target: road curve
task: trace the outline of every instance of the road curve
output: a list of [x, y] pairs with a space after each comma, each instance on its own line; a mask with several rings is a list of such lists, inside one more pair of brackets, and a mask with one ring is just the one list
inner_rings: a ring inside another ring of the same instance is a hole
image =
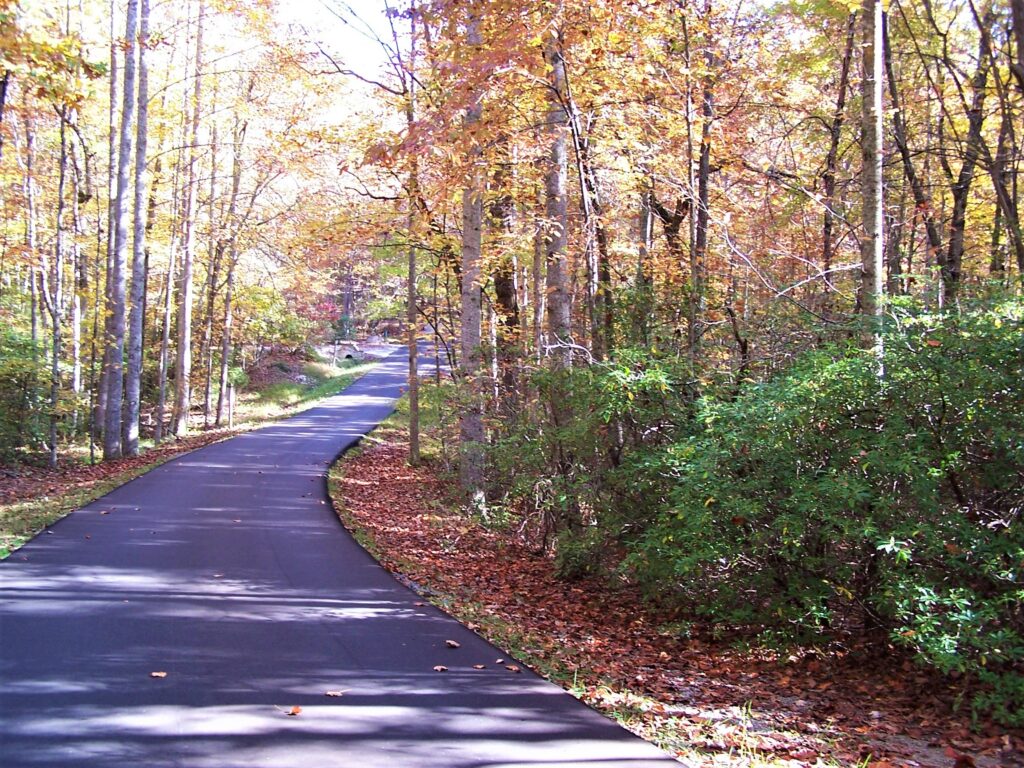
[[674, 764], [670, 758], [534, 675], [506, 670], [498, 650], [400, 585], [343, 531], [327, 500], [325, 470], [331, 461], [389, 414], [404, 382], [404, 356], [399, 351], [337, 397], [285, 421], [191, 453], [169, 462], [72, 514], [0, 563], [0, 766], [7, 768], [230, 768], [436, 767], [459, 768], [553, 767], [638, 768]]

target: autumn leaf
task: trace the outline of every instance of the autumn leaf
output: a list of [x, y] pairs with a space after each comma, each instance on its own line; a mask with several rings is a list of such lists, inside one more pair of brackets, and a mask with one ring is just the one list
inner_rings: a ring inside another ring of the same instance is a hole
[[150, 678], [160, 678], [158, 679], [166, 678], [169, 674], [165, 671], [154, 671], [150, 673]]
[[472, 669], [482, 670], [486, 668], [486, 665], [482, 664], [474, 664]]
[[448, 648], [455, 649], [462, 647], [460, 643], [454, 640], [449, 639], [444, 642]]
[[519, 673], [521, 670], [519, 666], [514, 664], [509, 664], [504, 667], [508, 670], [517, 673]]
[[436, 672], [447, 672], [448, 670], [447, 666], [441, 665], [437, 665], [432, 668]]
[[324, 695], [328, 697], [341, 697], [344, 695], [344, 691], [338, 690], [327, 690]]

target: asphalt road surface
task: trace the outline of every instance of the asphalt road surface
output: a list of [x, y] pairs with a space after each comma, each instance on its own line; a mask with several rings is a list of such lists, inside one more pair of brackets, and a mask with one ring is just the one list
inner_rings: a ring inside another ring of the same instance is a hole
[[0, 563], [0, 767], [51, 767], [184, 768], [269, 766], [275, 768], [555, 767], [636, 768], [674, 764], [667, 756], [528, 672], [514, 673], [496, 660], [511, 659], [398, 583], [345, 533], [327, 501], [325, 471], [333, 459], [389, 414], [404, 382], [404, 354], [399, 351], [343, 393], [286, 421], [180, 457], [73, 513]]

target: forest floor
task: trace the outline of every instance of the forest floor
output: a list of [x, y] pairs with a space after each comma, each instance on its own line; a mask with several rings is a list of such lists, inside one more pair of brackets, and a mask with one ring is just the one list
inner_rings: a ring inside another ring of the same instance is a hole
[[372, 362], [342, 361], [336, 366], [312, 360], [300, 353], [270, 355], [251, 371], [249, 384], [239, 395], [232, 427], [202, 426], [202, 415], [193, 415], [194, 433], [180, 439], [169, 439], [157, 446], [144, 440], [141, 456], [100, 463], [98, 448], [96, 463], [90, 463], [87, 448], [73, 446], [62, 452], [57, 469], [48, 468], [43, 454], [26, 454], [17, 462], [0, 464], [0, 558], [5, 557], [34, 535], [72, 511], [170, 459], [316, 405], [321, 400], [343, 389], [371, 367]]
[[784, 653], [744, 647], [701, 626], [683, 624], [644, 608], [640, 595], [628, 585], [611, 586], [604, 580], [566, 582], [557, 578], [552, 561], [525, 547], [514, 533], [487, 529], [462, 513], [450, 497], [451, 481], [435, 466], [408, 467], [402, 429], [393, 422], [369, 436], [360, 449], [335, 465], [331, 475], [332, 497], [343, 521], [369, 551], [401, 580], [541, 674], [690, 765], [702, 767], [907, 766], [963, 768], [1024, 765], [1024, 734], [972, 723], [967, 710], [953, 711], [958, 689], [906, 662], [864, 653], [808, 650]]

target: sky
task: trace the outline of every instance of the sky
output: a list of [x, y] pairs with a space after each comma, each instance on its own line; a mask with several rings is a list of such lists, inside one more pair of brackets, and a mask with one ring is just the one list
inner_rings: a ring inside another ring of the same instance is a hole
[[341, 65], [367, 77], [376, 77], [386, 60], [380, 44], [374, 39], [374, 34], [386, 40], [390, 39], [390, 28], [386, 17], [384, 0], [281, 0], [278, 11], [282, 21], [303, 26], [310, 38], [321, 44], [325, 50]]

